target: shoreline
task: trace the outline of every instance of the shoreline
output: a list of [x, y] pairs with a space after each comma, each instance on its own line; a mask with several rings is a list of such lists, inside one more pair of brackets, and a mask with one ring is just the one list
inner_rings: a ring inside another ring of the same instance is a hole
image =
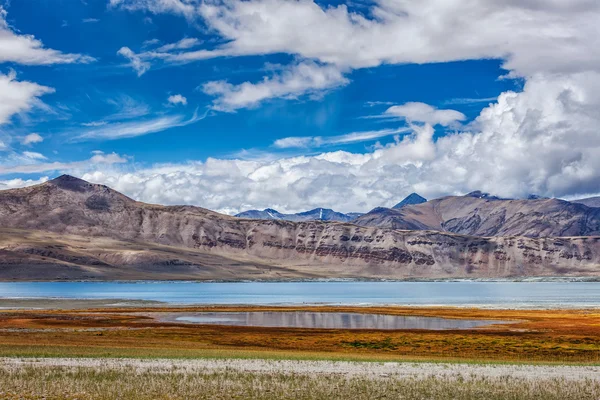
[[470, 283], [546, 283], [563, 282], [567, 283], [586, 282], [600, 282], [600, 276], [533, 276], [529, 277], [508, 277], [486, 278], [453, 277], [445, 278], [400, 278], [396, 279], [384, 278], [379, 279], [371, 278], [309, 278], [297, 279], [293, 278], [287, 279], [257, 279], [253, 280], [245, 279], [234, 280], [230, 279], [156, 279], [117, 279], [113, 280], [93, 279], [49, 279], [45, 280], [21, 279], [0, 279], [0, 283], [141, 283], [139, 284], [148, 283]]

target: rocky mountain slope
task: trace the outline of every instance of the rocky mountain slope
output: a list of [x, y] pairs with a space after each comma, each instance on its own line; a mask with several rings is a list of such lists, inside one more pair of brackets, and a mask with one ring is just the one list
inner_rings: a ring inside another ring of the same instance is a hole
[[363, 214], [359, 213], [350, 213], [346, 214], [323, 208], [317, 208], [304, 212], [289, 214], [281, 213], [274, 209], [256, 210], [249, 210], [235, 215], [235, 217], [242, 218], [274, 220], [284, 220], [297, 222], [314, 220], [315, 221], [329, 221], [348, 222]]
[[557, 199], [537, 198], [521, 200], [502, 199], [479, 192], [474, 192], [464, 196], [449, 196], [414, 205], [408, 205], [399, 209], [377, 208], [352, 222], [362, 226], [396, 229], [423, 230], [432, 230], [478, 236], [517, 236], [540, 237], [579, 236], [595, 236], [600, 234], [600, 209]]
[[[235, 218], [192, 206], [162, 206], [137, 202], [105, 186], [92, 184], [69, 176], [63, 176], [40, 185], [0, 192], [0, 278], [5, 280], [40, 274], [39, 279], [80, 279], [84, 276], [101, 279], [175, 279], [179, 276], [183, 279], [282, 279], [316, 277], [393, 278], [436, 277], [502, 277], [513, 276], [600, 275], [600, 237], [558, 238], [493, 237], [484, 238], [431, 231], [408, 231], [320, 221], [300, 222]], [[402, 207], [402, 213], [407, 209], [423, 205]]]
[[600, 207], [600, 196], [595, 196], [597, 197], [592, 197], [574, 200], [572, 200], [569, 202], [585, 205], [589, 207]]

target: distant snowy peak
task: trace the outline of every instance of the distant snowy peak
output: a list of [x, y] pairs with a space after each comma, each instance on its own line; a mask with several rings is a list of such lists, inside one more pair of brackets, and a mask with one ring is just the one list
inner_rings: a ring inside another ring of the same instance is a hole
[[236, 215], [236, 217], [252, 219], [280, 220], [284, 219], [285, 215], [280, 213], [273, 209], [266, 209], [264, 210], [251, 210], [245, 211]]
[[314, 220], [321, 221], [329, 221], [348, 222], [362, 215], [362, 213], [352, 213], [346, 214], [335, 211], [331, 209], [321, 208], [317, 208], [305, 212], [290, 214], [283, 214], [274, 209], [256, 210], [247, 210], [234, 216], [236, 217], [254, 219], [281, 220], [285, 220], [297, 222]]
[[428, 200], [416, 193], [412, 193], [409, 195], [399, 203], [397, 204], [392, 208], [397, 209], [398, 209], [408, 205], [414, 205], [424, 203]]

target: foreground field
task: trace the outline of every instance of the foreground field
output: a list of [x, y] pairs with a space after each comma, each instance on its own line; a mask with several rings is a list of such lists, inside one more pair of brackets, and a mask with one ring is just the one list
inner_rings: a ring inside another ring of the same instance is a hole
[[[287, 359], [369, 360], [374, 361], [431, 360], [491, 362], [600, 364], [600, 310], [496, 310], [449, 308], [367, 307], [188, 307], [184, 308], [137, 307], [133, 308], [113, 308], [45, 310], [0, 310], [0, 356], [61, 357], [160, 357], [168, 358], [230, 357]], [[273, 311], [288, 312], [309, 310], [438, 317], [461, 319], [476, 319], [516, 321], [512, 324], [499, 324], [477, 329], [436, 331], [418, 330], [379, 331], [373, 330], [275, 328], [181, 324], [161, 322], [155, 316], [165, 313], [200, 311]]]
[[28, 359], [0, 358], [0, 398], [9, 399], [186, 399], [392, 399], [434, 400], [438, 399], [475, 400], [515, 399], [530, 400], [597, 400], [600, 395], [600, 367], [521, 366], [412, 363], [373, 363], [306, 361], [225, 360], [136, 360], [102, 359]]

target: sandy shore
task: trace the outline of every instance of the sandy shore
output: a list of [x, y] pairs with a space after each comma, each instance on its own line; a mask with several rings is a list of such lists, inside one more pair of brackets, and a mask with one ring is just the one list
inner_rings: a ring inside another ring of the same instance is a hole
[[548, 379], [563, 379], [569, 381], [583, 381], [587, 380], [600, 382], [600, 366], [564, 366], [485, 364], [439, 363], [355, 362], [333, 361], [262, 360], [258, 359], [203, 359], [187, 360], [165, 359], [148, 360], [144, 359], [88, 358], [0, 358], [0, 369], [18, 369], [26, 366], [43, 367], [92, 368], [99, 371], [106, 370], [134, 370], [139, 373], [150, 371], [154, 373], [169, 373], [175, 371], [179, 373], [216, 372], [228, 371], [273, 374], [330, 375], [366, 378], [366, 379], [409, 378], [422, 379], [433, 376], [437, 378], [460, 379], [500, 378], [504, 377], [529, 380]]

